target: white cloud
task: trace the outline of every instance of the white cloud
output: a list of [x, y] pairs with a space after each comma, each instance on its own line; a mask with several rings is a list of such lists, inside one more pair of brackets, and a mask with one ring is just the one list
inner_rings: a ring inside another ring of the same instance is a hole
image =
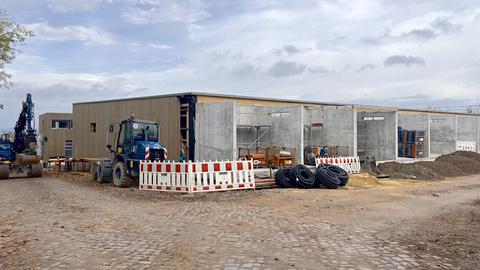
[[92, 11], [96, 8], [98, 3], [103, 1], [106, 2], [110, 2], [113, 0], [47, 0], [47, 4], [49, 8], [53, 10], [54, 12], [63, 13], [73, 12]]
[[25, 53], [21, 53], [16, 56], [15, 61], [16, 64], [22, 64], [26, 65], [39, 63], [44, 62], [49, 59], [45, 58], [47, 57], [42, 57], [42, 56]]
[[203, 3], [199, 0], [186, 0], [182, 1], [168, 0], [126, 0], [127, 3], [131, 5], [123, 12], [122, 17], [127, 21], [134, 24], [166, 23], [172, 22], [188, 24], [197, 22], [210, 17], [210, 14]]
[[[478, 51], [480, 44], [480, 10], [478, 2], [471, 0], [460, 1], [408, 0], [404, 2], [373, 0], [347, 1], [316, 1], [248, 0], [234, 2], [235, 8], [230, 8], [229, 2], [211, 2], [207, 5], [193, 0], [179, 1], [125, 0], [119, 4], [115, 14], [132, 23], [117, 37], [125, 43], [116, 42], [121, 53], [113, 51], [107, 56], [100, 54], [92, 60], [102, 66], [89, 71], [90, 60], [85, 66], [86, 71], [81, 70], [83, 63], [74, 63], [81, 73], [56, 74], [37, 74], [12, 72], [16, 81], [23, 82], [26, 87], [51, 90], [61, 88], [77, 90], [82, 95], [74, 95], [75, 101], [167, 93], [189, 90], [260, 96], [286, 97], [339, 102], [371, 101], [383, 105], [394, 104], [395, 100], [419, 99], [415, 106], [428, 102], [433, 105], [435, 101], [468, 100], [480, 96], [480, 69]], [[114, 41], [113, 35], [83, 26], [55, 27], [46, 23], [36, 24], [38, 38], [53, 40], [75, 40], [90, 44], [107, 44]], [[111, 61], [112, 57], [117, 57], [123, 61]], [[52, 70], [59, 66], [52, 65]]]
[[151, 48], [156, 49], [165, 50], [172, 49], [172, 47], [168, 45], [164, 44], [148, 43], [146, 45]]
[[50, 25], [46, 22], [39, 22], [41, 23], [25, 24], [26, 28], [34, 32], [36, 38], [43, 40], [57, 41], [61, 42], [68, 41], [80, 41], [88, 45], [110, 45], [115, 43], [113, 35], [109, 33], [99, 31], [96, 29], [83, 26], [72, 25], [55, 27]]

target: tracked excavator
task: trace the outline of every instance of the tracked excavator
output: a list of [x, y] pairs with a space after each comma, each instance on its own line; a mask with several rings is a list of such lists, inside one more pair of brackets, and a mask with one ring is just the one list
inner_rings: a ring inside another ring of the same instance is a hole
[[14, 175], [32, 177], [42, 177], [42, 171], [41, 156], [37, 154], [37, 134], [34, 123], [34, 105], [31, 94], [28, 93], [25, 101], [22, 102], [22, 109], [17, 121], [14, 129], [15, 131], [13, 142], [10, 139], [8, 134], [3, 134], [0, 138], [0, 179], [7, 179]]

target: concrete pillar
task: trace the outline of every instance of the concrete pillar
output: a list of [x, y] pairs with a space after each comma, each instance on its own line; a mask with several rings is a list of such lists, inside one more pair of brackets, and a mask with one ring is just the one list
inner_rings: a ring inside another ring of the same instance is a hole
[[301, 124], [300, 133], [301, 131], [300, 138], [300, 164], [304, 164], [304, 113], [305, 109], [303, 105], [300, 110], [300, 119], [297, 121]]
[[357, 127], [357, 110], [355, 106], [353, 104], [352, 108], [353, 118], [353, 154], [354, 156], [358, 156], [358, 148]]
[[233, 160], [235, 160], [238, 158], [238, 154], [237, 135], [237, 105], [236, 101], [233, 101], [233, 109], [232, 107], [233, 113], [233, 117], [232, 115], [233, 121], [232, 120], [233, 128], [232, 126], [233, 131], [232, 134], [233, 138], [232, 143], [233, 141]]
[[427, 130], [427, 137], [428, 153], [427, 151], [428, 155], [428, 158], [432, 157], [431, 156], [431, 141], [430, 137], [431, 139], [430, 133], [431, 127], [430, 129], [431, 125], [431, 120], [430, 113], [428, 113], [427, 116], [428, 116], [427, 121], [428, 121]]
[[398, 124], [399, 119], [399, 115], [398, 111], [395, 111], [395, 137], [395, 156], [394, 160], [397, 160], [398, 158], [398, 130], [399, 122]]
[[458, 115], [455, 115], [455, 150], [457, 149], [458, 141]]

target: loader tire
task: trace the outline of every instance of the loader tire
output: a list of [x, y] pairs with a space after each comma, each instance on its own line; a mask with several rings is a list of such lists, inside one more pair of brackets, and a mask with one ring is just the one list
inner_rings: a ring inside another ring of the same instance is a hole
[[90, 166], [90, 170], [91, 176], [93, 181], [97, 181], [97, 165], [98, 167], [97, 163], [91, 163]]
[[42, 177], [42, 164], [32, 164], [31, 166], [31, 170], [30, 177]]
[[111, 181], [112, 173], [112, 169], [109, 162], [108, 162], [101, 161], [96, 164], [96, 178], [97, 182], [102, 183], [107, 183]]
[[8, 179], [9, 177], [9, 165], [5, 164], [0, 164], [0, 179]]
[[113, 182], [115, 186], [125, 188], [125, 187], [129, 187], [131, 184], [132, 179], [128, 176], [126, 171], [125, 164], [123, 161], [118, 161], [113, 164], [112, 177], [113, 175]]

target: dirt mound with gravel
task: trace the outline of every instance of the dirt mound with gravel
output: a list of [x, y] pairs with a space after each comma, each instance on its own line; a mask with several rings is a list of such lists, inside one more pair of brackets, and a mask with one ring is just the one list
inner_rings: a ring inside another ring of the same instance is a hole
[[383, 172], [390, 175], [393, 178], [408, 179], [429, 180], [442, 179], [451, 177], [468, 176], [466, 175], [480, 174], [480, 154], [474, 152], [460, 151], [438, 157], [435, 161], [423, 161], [411, 163], [406, 163], [390, 162], [379, 164], [379, 169]]

